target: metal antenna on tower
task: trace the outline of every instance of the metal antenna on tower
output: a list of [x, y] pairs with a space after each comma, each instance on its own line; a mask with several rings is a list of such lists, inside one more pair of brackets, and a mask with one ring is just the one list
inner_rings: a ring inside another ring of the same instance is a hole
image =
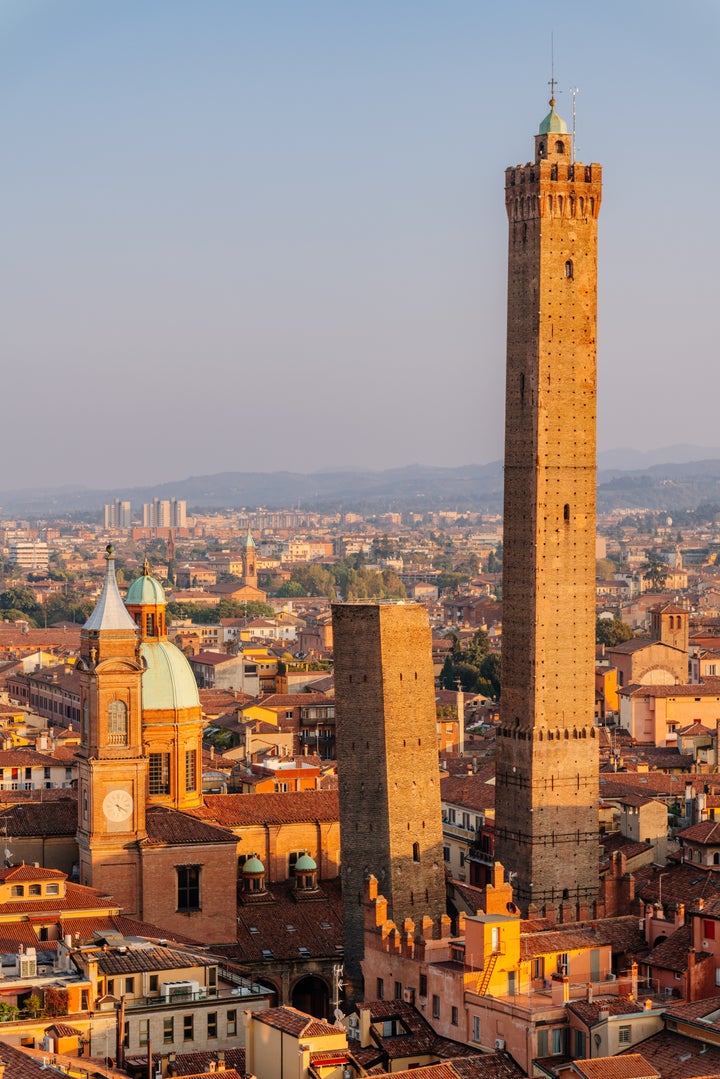
[[575, 87], [570, 90], [572, 98], [572, 126], [571, 149], [571, 164], [574, 164], [576, 155], [575, 152], [576, 126], [576, 98], [580, 88]]

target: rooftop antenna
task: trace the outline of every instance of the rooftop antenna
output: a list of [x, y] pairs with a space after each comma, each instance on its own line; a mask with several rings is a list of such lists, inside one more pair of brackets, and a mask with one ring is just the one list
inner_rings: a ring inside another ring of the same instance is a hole
[[573, 87], [570, 91], [572, 98], [572, 125], [571, 148], [571, 164], [575, 164], [576, 155], [575, 150], [576, 128], [576, 98], [578, 93], [580, 92], [578, 87]]

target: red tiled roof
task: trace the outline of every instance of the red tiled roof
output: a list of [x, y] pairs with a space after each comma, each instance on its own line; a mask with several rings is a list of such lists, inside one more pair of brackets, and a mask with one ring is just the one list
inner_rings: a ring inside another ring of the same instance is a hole
[[0, 869], [0, 882], [4, 883], [46, 880], [63, 880], [67, 879], [67, 874], [57, 870], [29, 865], [23, 863], [19, 865], [14, 865], [7, 868]]
[[636, 1053], [640, 1048], [643, 1058], [665, 1079], [716, 1079], [720, 1072], [720, 1048], [670, 1031], [664, 1030], [646, 1039], [625, 1053], [620, 1054], [619, 1058]]
[[258, 824], [278, 824], [314, 821], [339, 821], [339, 800], [337, 791], [313, 791], [235, 795], [205, 795], [205, 805], [186, 812], [196, 818], [228, 828]]
[[[178, 1077], [187, 1077], [199, 1074], [207, 1074], [211, 1065], [218, 1061], [218, 1052], [209, 1050], [174, 1054], [175, 1060], [173, 1065], [175, 1073]], [[239, 1074], [244, 1076], [246, 1071], [245, 1048], [227, 1048], [223, 1051], [226, 1068], [225, 1072], [212, 1072], [213, 1079], [217, 1079], [218, 1074], [231, 1079], [235, 1075]], [[140, 1068], [147, 1065], [147, 1054], [140, 1056], [126, 1056], [126, 1064], [135, 1068]], [[153, 1064], [160, 1064], [162, 1060], [168, 1054], [158, 1053], [152, 1053]]]
[[311, 1016], [292, 1007], [284, 1006], [255, 1012], [253, 1016], [255, 1020], [294, 1036], [320, 1037], [332, 1034], [338, 1035], [342, 1033], [339, 1028], [321, 1020], [316, 1019]]
[[74, 836], [77, 830], [77, 804], [74, 798], [67, 798], [46, 802], [24, 802], [4, 808], [0, 808], [0, 824], [4, 834], [18, 838], [28, 836]]
[[440, 784], [441, 800], [456, 805], [463, 806], [476, 811], [482, 811], [495, 807], [495, 786], [490, 781], [484, 769], [483, 773], [467, 775], [448, 775], [441, 778]]
[[176, 845], [220, 843], [237, 843], [237, 838], [232, 832], [200, 819], [195, 815], [160, 806], [153, 806], [148, 808], [146, 816], [147, 838], [141, 841], [146, 846], [165, 844]]
[[720, 821], [702, 821], [689, 827], [678, 834], [679, 838], [700, 844], [716, 846], [720, 844]]
[[593, 1059], [576, 1059], [573, 1064], [581, 1079], [661, 1079], [660, 1074], [640, 1053], [630, 1053], [626, 1056], [620, 1057], [605, 1057]]

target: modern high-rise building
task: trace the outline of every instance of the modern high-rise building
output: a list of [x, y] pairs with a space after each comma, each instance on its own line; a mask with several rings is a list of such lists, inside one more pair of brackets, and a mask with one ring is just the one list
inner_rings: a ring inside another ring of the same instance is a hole
[[517, 900], [524, 911], [532, 904], [579, 910], [596, 898], [598, 890], [598, 745], [593, 721], [594, 709], [597, 223], [601, 200], [601, 167], [575, 162], [571, 135], [552, 101], [536, 137], [533, 163], [506, 169], [505, 199], [509, 224], [503, 595], [503, 667], [502, 716], [497, 739], [496, 810], [496, 854], [511, 874]]
[[123, 501], [119, 499], [115, 499], [113, 503], [104, 505], [104, 527], [107, 529], [128, 529], [132, 527], [131, 501]]
[[165, 500], [154, 498], [152, 502], [143, 504], [143, 527], [158, 528], [181, 528], [186, 526], [187, 516], [187, 510], [186, 501], [173, 499]]
[[414, 604], [339, 604], [333, 606], [337, 755], [338, 759], [345, 951], [344, 970], [348, 995], [363, 997], [361, 963], [364, 952], [364, 898], [369, 874], [377, 878], [380, 891], [388, 901], [388, 916], [401, 926], [405, 919], [431, 918], [437, 922], [446, 909], [434, 683], [429, 622], [425, 608]]

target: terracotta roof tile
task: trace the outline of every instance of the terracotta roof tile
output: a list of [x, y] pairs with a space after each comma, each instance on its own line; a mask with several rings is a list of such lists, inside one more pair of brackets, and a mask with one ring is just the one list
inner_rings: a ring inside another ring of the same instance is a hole
[[630, 1053], [626, 1056], [618, 1057], [606, 1057], [591, 1059], [578, 1059], [574, 1061], [574, 1066], [581, 1079], [660, 1079], [660, 1073], [639, 1053]]
[[[210, 1068], [218, 1059], [218, 1053], [214, 1051], [198, 1051], [186, 1053], [176, 1053], [174, 1065], [175, 1074], [179, 1077], [186, 1077], [199, 1074], [207, 1074]], [[221, 1075], [231, 1077], [235, 1074], [245, 1075], [246, 1066], [245, 1057], [245, 1052], [244, 1048], [225, 1048], [224, 1055], [226, 1070]], [[126, 1064], [136, 1068], [140, 1068], [147, 1065], [147, 1055], [126, 1057]], [[159, 1064], [167, 1054], [153, 1052], [152, 1057], [154, 1063]], [[213, 1079], [217, 1079], [218, 1072], [212, 1072]]]
[[645, 1007], [631, 996], [624, 995], [622, 996], [604, 996], [596, 998], [591, 1002], [583, 1000], [576, 1000], [566, 1005], [567, 1009], [574, 1013], [587, 1025], [591, 1025], [597, 1022], [601, 1011], [606, 1011], [613, 1016], [631, 1015], [643, 1012]]
[[[689, 964], [689, 955], [692, 950], [692, 938], [690, 926], [682, 926], [664, 941], [656, 946], [643, 961], [650, 966], [657, 967], [679, 973], [687, 971]], [[699, 960], [709, 957], [710, 953], [700, 952], [695, 954], [695, 958]]]
[[260, 823], [275, 824], [315, 821], [334, 821], [339, 819], [339, 799], [336, 791], [313, 791], [236, 795], [205, 795], [205, 806], [187, 812], [201, 820], [214, 823], [227, 828]]
[[677, 835], [679, 838], [701, 844], [714, 845], [712, 846], [720, 845], [720, 821], [702, 821], [685, 829]]
[[50, 802], [23, 802], [0, 810], [0, 827], [4, 834], [18, 838], [28, 836], [74, 836], [77, 830], [78, 816], [76, 799], [65, 798]]
[[332, 1034], [338, 1035], [342, 1033], [339, 1028], [309, 1015], [290, 1006], [284, 1006], [255, 1012], [253, 1018], [274, 1028], [298, 1037], [305, 1036], [310, 1036], [320, 1037]]
[[142, 840], [143, 845], [150, 846], [164, 844], [180, 845], [237, 842], [237, 838], [232, 832], [185, 813], [167, 807], [153, 806], [148, 809], [146, 817], [147, 839]]
[[665, 1079], [716, 1079], [720, 1074], [720, 1047], [709, 1046], [700, 1041], [665, 1030], [651, 1036], [619, 1056], [631, 1055], [640, 1051], [644, 1059]]
[[271, 958], [276, 961], [296, 961], [300, 958], [324, 958], [341, 956], [343, 943], [342, 907], [339, 881], [325, 881], [316, 898], [308, 902], [297, 902], [287, 885], [270, 885], [264, 902], [240, 903], [237, 910], [238, 945], [217, 946], [214, 951], [236, 960], [241, 967], [243, 962], [258, 963]]

